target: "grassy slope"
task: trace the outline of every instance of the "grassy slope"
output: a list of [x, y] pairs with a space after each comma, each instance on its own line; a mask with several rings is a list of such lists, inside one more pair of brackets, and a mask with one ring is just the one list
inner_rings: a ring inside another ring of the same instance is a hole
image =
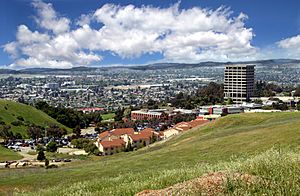
[[122, 153], [113, 156], [100, 158], [95, 162], [86, 161], [85, 164], [77, 164], [54, 170], [35, 169], [16, 172], [12, 170], [0, 172], [0, 190], [6, 193], [10, 192], [15, 188], [28, 191], [36, 191], [42, 188], [39, 193], [43, 195], [57, 195], [68, 194], [72, 195], [80, 193], [104, 195], [130, 195], [145, 189], [160, 189], [185, 180], [197, 177], [208, 171], [215, 170], [220, 170], [228, 168], [227, 162], [239, 160], [245, 157], [254, 156], [263, 152], [275, 146], [277, 147], [298, 150], [300, 146], [300, 113], [273, 113], [271, 114], [252, 114], [230, 115], [199, 129], [195, 129], [178, 136], [169, 141], [129, 153]]
[[17, 153], [13, 151], [8, 149], [1, 146], [0, 147], [0, 162], [3, 161], [17, 160], [22, 158], [22, 156]]
[[[0, 120], [6, 122], [6, 124], [10, 124], [11, 122], [16, 121], [18, 116], [23, 116], [24, 120], [44, 127], [50, 124], [58, 124], [62, 127], [66, 127], [57, 122], [57, 121], [49, 116], [43, 112], [32, 107], [27, 105], [14, 102], [5, 100], [0, 100]], [[26, 127], [24, 126], [15, 126], [11, 125], [11, 130], [15, 133], [20, 133], [24, 136], [26, 137]]]

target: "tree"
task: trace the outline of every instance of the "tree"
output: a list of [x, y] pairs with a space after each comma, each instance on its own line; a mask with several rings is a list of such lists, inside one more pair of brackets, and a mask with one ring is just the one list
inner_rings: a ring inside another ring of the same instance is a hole
[[229, 105], [233, 104], [233, 100], [230, 98], [228, 98], [227, 103]]
[[41, 128], [38, 127], [33, 125], [33, 126], [28, 127], [27, 132], [28, 134], [31, 138], [36, 140], [42, 136], [42, 132]]
[[95, 127], [94, 130], [95, 132], [100, 133], [101, 129], [100, 131], [100, 127]]
[[43, 150], [39, 151], [37, 156], [37, 160], [42, 161], [46, 159], [45, 155]]
[[46, 151], [51, 152], [56, 152], [58, 147], [57, 148], [57, 143], [53, 141], [52, 141], [48, 143], [46, 147]]
[[296, 107], [299, 112], [300, 110], [300, 102], [298, 102]]
[[89, 142], [84, 144], [84, 149], [87, 153], [97, 155], [100, 153], [98, 148], [97, 147], [94, 143], [93, 141], [89, 141]]
[[11, 127], [10, 125], [2, 125], [4, 126], [0, 126], [0, 136], [4, 139], [4, 143], [5, 143], [9, 142], [7, 141], [14, 138], [14, 135], [12, 131], [10, 131]]
[[123, 107], [122, 109], [118, 109], [115, 113], [115, 115], [114, 119], [116, 122], [121, 121], [122, 121], [124, 112], [124, 111]]
[[295, 90], [294, 96], [300, 96], [300, 86], [298, 86]]
[[129, 141], [126, 147], [125, 152], [133, 151], [133, 148], [130, 141]]
[[50, 125], [46, 130], [47, 132], [47, 136], [51, 136], [53, 137], [60, 138], [64, 135], [68, 133], [67, 132], [66, 129], [62, 128], [61, 128], [57, 125], [55, 124]]
[[146, 141], [143, 141], [142, 146], [145, 147], [146, 145]]
[[77, 136], [75, 137], [80, 137], [81, 131], [81, 129], [79, 125], [78, 125], [73, 129], [73, 133]]
[[157, 137], [154, 135], [152, 135], [151, 139], [151, 143], [155, 143], [157, 141]]
[[76, 139], [73, 139], [71, 142], [71, 144], [75, 146], [76, 148], [83, 149], [84, 148], [86, 144], [90, 142], [90, 140], [85, 138], [80, 138]]
[[45, 159], [45, 167], [48, 167], [49, 165], [49, 160], [47, 159]]

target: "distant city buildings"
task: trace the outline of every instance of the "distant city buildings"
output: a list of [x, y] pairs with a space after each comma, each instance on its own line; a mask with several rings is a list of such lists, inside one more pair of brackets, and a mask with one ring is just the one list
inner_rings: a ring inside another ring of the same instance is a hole
[[224, 98], [225, 100], [232, 99], [233, 102], [239, 104], [241, 103], [250, 101], [251, 96], [253, 96], [254, 80], [255, 65], [229, 65], [225, 67], [224, 76]]

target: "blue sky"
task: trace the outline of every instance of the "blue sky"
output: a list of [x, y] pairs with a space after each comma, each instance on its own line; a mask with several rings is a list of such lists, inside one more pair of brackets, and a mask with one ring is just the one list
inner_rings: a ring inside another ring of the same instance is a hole
[[137, 1], [64, 0], [43, 1], [35, 0], [1, 0], [0, 5], [0, 43], [1, 47], [0, 54], [0, 66], [13, 68], [34, 67], [54, 67], [95, 66], [122, 64], [144, 64], [154, 62], [182, 62], [191, 63], [211, 60], [216, 61], [231, 61], [276, 58], [297, 58], [300, 52], [300, 3], [296, 0], [282, 1], [260, 0], [242, 1], [225, 0], [221, 1], [207, 0], [194, 0], [171, 1], [167, 0]]

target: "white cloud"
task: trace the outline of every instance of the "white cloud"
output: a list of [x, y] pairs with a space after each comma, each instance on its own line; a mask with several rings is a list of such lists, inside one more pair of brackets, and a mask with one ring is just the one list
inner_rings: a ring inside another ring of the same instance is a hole
[[3, 50], [7, 53], [10, 54], [11, 57], [15, 59], [16, 58], [17, 58], [19, 54], [18, 49], [18, 44], [15, 42], [11, 42], [3, 46]]
[[67, 18], [63, 17], [59, 17], [53, 8], [52, 4], [48, 3], [48, 4], [43, 2], [39, 0], [36, 0], [32, 2], [32, 5], [36, 8], [38, 16], [36, 19], [36, 22], [42, 27], [48, 30], [50, 30], [54, 32], [56, 34], [62, 33], [68, 31], [70, 27], [69, 28], [70, 20]]
[[300, 35], [299, 35], [284, 39], [276, 43], [280, 50], [282, 56], [283, 53], [285, 57], [286, 58], [295, 58], [299, 59], [300, 51]]
[[[9, 43], [4, 46], [4, 50], [16, 59], [12, 66], [27, 66], [38, 67], [43, 66], [56, 67], [67, 67], [83, 65], [89, 65], [102, 60], [101, 52], [107, 51], [122, 58], [135, 58], [144, 54], [161, 53], [166, 61], [189, 62], [196, 62], [210, 60], [222, 61], [235, 60], [248, 60], [252, 58], [256, 55], [257, 49], [251, 45], [251, 41], [254, 35], [251, 28], [245, 27], [244, 21], [248, 17], [242, 13], [236, 17], [232, 17], [232, 12], [227, 8], [221, 7], [216, 10], [205, 9], [198, 7], [183, 10], [179, 8], [178, 3], [168, 8], [159, 8], [148, 6], [136, 7], [132, 5], [124, 6], [120, 6], [112, 4], [106, 4], [93, 13], [83, 14], [74, 22], [79, 26], [72, 29], [70, 27], [71, 20], [56, 13], [51, 4], [47, 4], [36, 0], [32, 3], [38, 14], [36, 21], [42, 29], [41, 31], [31, 31], [26, 25], [20, 25], [18, 28], [16, 41]], [[98, 23], [99, 28], [92, 28], [91, 22]]]
[[284, 39], [278, 42], [277, 43], [280, 48], [289, 49], [299, 49], [300, 43], [300, 35], [298, 35], [296, 36]]
[[17, 37], [18, 42], [21, 44], [31, 44], [37, 42], [45, 42], [49, 41], [50, 38], [49, 35], [45, 34], [42, 34], [36, 31], [35, 32], [31, 32], [28, 28], [28, 27], [24, 25], [20, 25], [18, 28], [16, 37]]

